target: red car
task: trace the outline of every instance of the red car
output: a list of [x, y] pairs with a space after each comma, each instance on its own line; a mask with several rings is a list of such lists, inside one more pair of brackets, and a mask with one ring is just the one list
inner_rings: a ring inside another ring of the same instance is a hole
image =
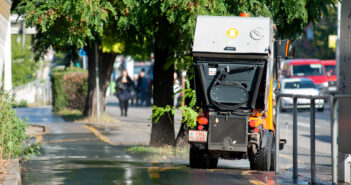
[[324, 93], [328, 91], [328, 79], [323, 65], [323, 61], [318, 59], [294, 59], [292, 60], [288, 60], [284, 62], [283, 67], [283, 74], [288, 77], [295, 78], [308, 78], [312, 80], [320, 90], [323, 94]]
[[336, 60], [324, 60], [323, 63], [324, 68], [326, 73], [329, 85], [328, 86], [328, 91], [331, 92], [335, 92], [337, 89], [337, 81], [336, 64]]

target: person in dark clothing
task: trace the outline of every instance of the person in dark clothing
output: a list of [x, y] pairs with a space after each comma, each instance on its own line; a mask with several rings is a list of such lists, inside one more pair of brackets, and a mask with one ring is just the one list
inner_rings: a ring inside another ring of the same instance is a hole
[[129, 76], [128, 75], [126, 70], [124, 69], [122, 72], [122, 76], [117, 79], [116, 84], [116, 91], [117, 97], [119, 100], [120, 107], [121, 111], [121, 116], [127, 116], [128, 104], [128, 102], [131, 97], [131, 91], [133, 87], [133, 82]]
[[138, 77], [140, 77], [136, 74], [134, 74], [133, 85], [133, 86], [131, 94], [131, 105], [138, 106], [138, 103], [139, 97], [137, 88], [138, 84]]
[[149, 87], [148, 80], [145, 74], [145, 69], [142, 69], [139, 75], [137, 89], [138, 89], [139, 97], [139, 105], [144, 106], [150, 104], [148, 100]]

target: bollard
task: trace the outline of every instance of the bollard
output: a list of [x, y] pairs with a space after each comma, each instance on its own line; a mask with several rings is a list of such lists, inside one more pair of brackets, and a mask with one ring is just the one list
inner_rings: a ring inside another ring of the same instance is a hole
[[311, 184], [315, 184], [316, 181], [315, 180], [316, 167], [315, 162], [315, 99], [311, 97], [311, 103], [310, 108], [311, 106], [310, 115], [310, 140], [311, 158], [310, 156], [311, 164], [311, 172], [310, 170], [311, 176]]
[[298, 177], [298, 173], [297, 154], [297, 139], [298, 133], [297, 135], [298, 130], [297, 119], [297, 97], [294, 96], [293, 99], [293, 178], [295, 181]]
[[275, 122], [275, 136], [276, 134], [275, 141], [275, 152], [274, 161], [275, 167], [274, 165], [275, 173], [278, 174], [279, 172], [279, 153], [280, 135], [280, 127], [279, 122], [280, 104], [280, 98], [279, 96], [275, 96], [277, 97], [276, 109]]

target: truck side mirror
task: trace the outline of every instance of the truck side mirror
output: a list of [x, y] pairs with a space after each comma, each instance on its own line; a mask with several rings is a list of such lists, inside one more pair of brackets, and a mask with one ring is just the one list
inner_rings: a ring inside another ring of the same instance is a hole
[[296, 44], [295, 40], [288, 40], [286, 41], [285, 50], [285, 57], [286, 59], [290, 58], [294, 58], [295, 56], [295, 50]]
[[294, 58], [295, 56], [295, 40], [277, 40], [275, 46], [277, 47], [276, 50], [276, 56], [280, 58], [281, 59], [287, 59]]

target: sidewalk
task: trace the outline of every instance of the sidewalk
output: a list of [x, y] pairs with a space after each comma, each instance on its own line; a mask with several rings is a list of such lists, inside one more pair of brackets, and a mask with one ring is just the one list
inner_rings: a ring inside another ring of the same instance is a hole
[[[106, 97], [107, 101], [106, 108], [106, 113], [111, 116], [119, 120], [117, 124], [108, 124], [108, 128], [104, 125], [95, 125], [102, 133], [110, 138], [113, 143], [123, 145], [149, 145], [151, 132], [151, 118], [152, 112], [151, 107], [141, 107], [129, 106], [128, 113], [128, 117], [124, 117], [120, 116], [120, 110], [117, 98], [113, 96], [109, 96], [111, 97]], [[178, 132], [181, 124], [181, 114], [178, 110], [175, 116], [175, 136]]]

